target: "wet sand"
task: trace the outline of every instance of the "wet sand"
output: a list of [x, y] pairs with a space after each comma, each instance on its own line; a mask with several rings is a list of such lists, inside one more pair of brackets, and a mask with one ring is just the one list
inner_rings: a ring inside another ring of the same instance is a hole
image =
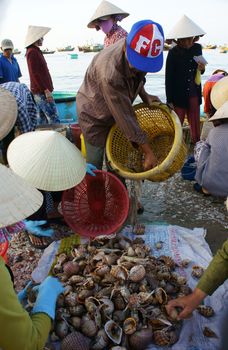
[[183, 180], [179, 172], [173, 176], [173, 177], [162, 183], [154, 183], [147, 181], [143, 182], [142, 193], [142, 197], [141, 201], [145, 209], [143, 215], [139, 216], [139, 221], [144, 223], [149, 222], [158, 222], [185, 227], [192, 229], [195, 227], [202, 227], [206, 229], [206, 239], [211, 249], [213, 254], [221, 247], [223, 242], [228, 238], [228, 214], [224, 203], [225, 199], [217, 198], [212, 196], [208, 197], [198, 193], [193, 188], [193, 183], [195, 182]]

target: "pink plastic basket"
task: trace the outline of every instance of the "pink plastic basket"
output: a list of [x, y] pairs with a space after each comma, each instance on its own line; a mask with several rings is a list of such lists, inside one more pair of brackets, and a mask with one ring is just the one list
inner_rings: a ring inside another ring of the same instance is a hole
[[68, 190], [64, 191], [62, 199], [62, 207], [64, 218], [65, 220], [74, 232], [86, 237], [95, 237], [99, 235], [108, 235], [117, 231], [125, 221], [128, 215], [129, 205], [129, 199], [127, 190], [120, 180], [112, 174], [104, 171], [96, 170], [96, 176], [86, 175], [82, 182], [73, 188]]

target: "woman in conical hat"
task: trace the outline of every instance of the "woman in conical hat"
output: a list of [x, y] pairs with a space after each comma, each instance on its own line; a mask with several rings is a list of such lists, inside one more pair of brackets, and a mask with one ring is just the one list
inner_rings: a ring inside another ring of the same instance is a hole
[[102, 30], [106, 35], [104, 41], [104, 49], [112, 44], [113, 44], [120, 39], [126, 37], [128, 33], [120, 26], [116, 23], [119, 21], [128, 16], [129, 14], [125, 12], [116, 6], [111, 3], [107, 1], [103, 0], [98, 7], [87, 26], [90, 28], [96, 28], [96, 30]]
[[29, 72], [30, 80], [30, 89], [33, 94], [35, 100], [38, 108], [39, 115], [39, 119], [38, 124], [59, 123], [60, 121], [58, 114], [56, 105], [53, 98], [52, 93], [53, 89], [54, 89], [50, 73], [46, 62], [42, 52], [39, 47], [43, 45], [43, 37], [49, 32], [51, 28], [38, 26], [29, 26], [27, 32], [25, 43], [26, 50], [26, 58]]
[[183, 16], [177, 23], [167, 36], [167, 40], [175, 40], [177, 45], [170, 50], [167, 57], [166, 66], [166, 95], [167, 101], [178, 115], [182, 124], [183, 124], [186, 115], [190, 126], [192, 142], [195, 143], [200, 140], [200, 104], [202, 103], [201, 94], [201, 88], [200, 75], [204, 73], [206, 61], [202, 58], [202, 49], [201, 45], [195, 42], [199, 36], [202, 36], [206, 33], [187, 16]]
[[[0, 339], [0, 349], [35, 350], [33, 349], [42, 350], [48, 337], [52, 322], [55, 316], [55, 306], [58, 295], [64, 291], [62, 285], [57, 278], [49, 277], [39, 286], [37, 298], [30, 316], [22, 306], [27, 298], [27, 287], [17, 295], [15, 292], [13, 282], [13, 274], [1, 255], [0, 257], [0, 326], [1, 330]], [[2, 238], [1, 233], [5, 226], [14, 224], [19, 220], [24, 219], [39, 208], [43, 201], [42, 194], [37, 190], [28, 184], [21, 178], [15, 174], [7, 167], [0, 164], [0, 243]], [[33, 286], [29, 283], [30, 289]]]
[[[216, 111], [216, 109], [213, 105], [211, 101], [211, 93], [212, 89], [217, 82], [227, 76], [228, 74], [225, 70], [220, 69], [216, 69], [209, 78], [204, 84], [203, 90], [204, 108], [204, 112], [207, 117], [207, 118], [211, 118]], [[201, 133], [201, 140], [206, 140], [207, 137], [209, 132], [213, 127], [213, 123], [211, 121], [210, 123], [208, 119], [204, 121]]]
[[53, 201], [61, 201], [62, 191], [73, 187], [82, 181], [86, 172], [92, 175], [95, 168], [91, 165], [86, 163], [80, 151], [66, 138], [56, 131], [45, 130], [43, 131], [35, 131], [18, 136], [10, 145], [7, 152], [8, 163], [13, 171], [29, 183], [43, 192], [44, 196], [44, 204], [38, 211], [28, 218], [31, 220], [46, 220], [50, 218], [50, 209], [53, 209]]

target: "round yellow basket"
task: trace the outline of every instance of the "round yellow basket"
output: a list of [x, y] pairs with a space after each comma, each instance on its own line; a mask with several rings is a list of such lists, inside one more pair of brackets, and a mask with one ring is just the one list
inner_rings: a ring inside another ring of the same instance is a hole
[[116, 124], [112, 128], [109, 133], [106, 144], [106, 154], [112, 168], [120, 175], [126, 178], [138, 180], [145, 179], [156, 182], [165, 180], [173, 175], [180, 170], [184, 163], [187, 153], [187, 149], [183, 140], [182, 127], [179, 119], [175, 112], [171, 112], [165, 104], [154, 103], [151, 108], [141, 102], [141, 104], [135, 105], [134, 108], [139, 125], [147, 134], [150, 145], [158, 161], [158, 165], [152, 169], [145, 171], [143, 169], [143, 153], [137, 148], [133, 147], [132, 143], [128, 141]]

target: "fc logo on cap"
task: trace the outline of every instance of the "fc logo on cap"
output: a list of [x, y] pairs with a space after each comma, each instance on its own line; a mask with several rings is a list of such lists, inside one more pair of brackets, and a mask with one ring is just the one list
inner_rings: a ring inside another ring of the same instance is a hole
[[150, 24], [142, 28], [142, 30], [137, 33], [133, 39], [130, 46], [135, 51], [141, 55], [145, 57], [155, 58], [157, 57], [162, 53], [164, 44], [164, 39], [157, 26], [153, 24]]

